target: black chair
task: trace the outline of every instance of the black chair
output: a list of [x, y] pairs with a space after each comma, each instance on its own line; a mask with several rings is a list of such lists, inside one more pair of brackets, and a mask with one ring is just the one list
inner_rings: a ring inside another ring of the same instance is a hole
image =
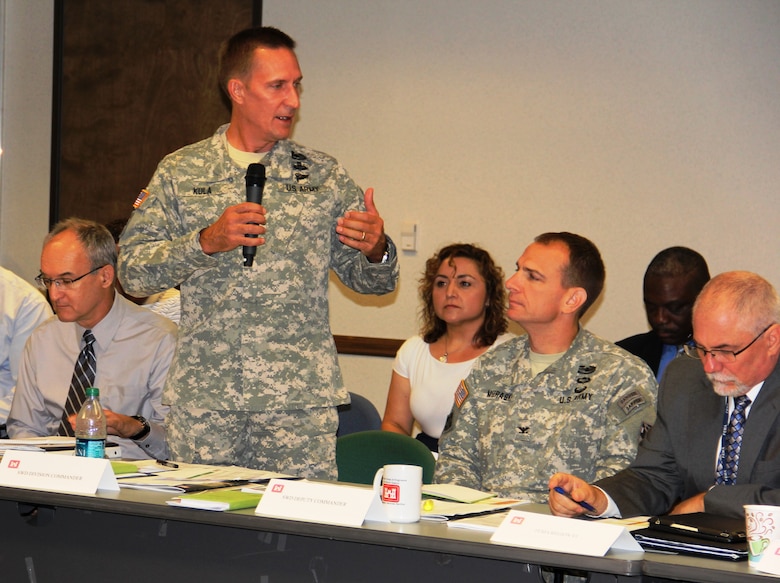
[[381, 418], [375, 406], [366, 398], [350, 391], [351, 404], [338, 406], [339, 424], [337, 432], [338, 437], [362, 431], [377, 430], [381, 429]]

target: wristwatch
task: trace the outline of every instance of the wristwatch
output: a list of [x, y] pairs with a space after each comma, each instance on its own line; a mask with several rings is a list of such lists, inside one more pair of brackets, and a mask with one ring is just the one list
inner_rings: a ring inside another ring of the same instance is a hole
[[143, 439], [147, 437], [151, 430], [151, 426], [144, 416], [137, 415], [135, 416], [131, 416], [132, 418], [137, 420], [142, 423], [143, 427], [139, 432], [134, 435], [129, 438], [134, 441], [138, 441]]

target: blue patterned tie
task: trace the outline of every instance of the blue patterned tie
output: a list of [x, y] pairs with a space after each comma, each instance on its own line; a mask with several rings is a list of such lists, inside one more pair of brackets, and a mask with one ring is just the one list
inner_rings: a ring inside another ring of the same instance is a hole
[[745, 409], [752, 402], [745, 394], [734, 399], [735, 406], [730, 418], [729, 424], [725, 438], [725, 442], [719, 459], [715, 483], [719, 485], [736, 485], [739, 460], [739, 456], [744, 426], [746, 420]]
[[86, 397], [85, 389], [94, 386], [96, 371], [96, 359], [93, 346], [95, 338], [91, 330], [85, 330], [83, 337], [85, 345], [81, 351], [76, 362], [60, 425], [58, 434], [64, 436], [74, 436], [74, 431], [68, 420], [69, 415], [78, 413]]

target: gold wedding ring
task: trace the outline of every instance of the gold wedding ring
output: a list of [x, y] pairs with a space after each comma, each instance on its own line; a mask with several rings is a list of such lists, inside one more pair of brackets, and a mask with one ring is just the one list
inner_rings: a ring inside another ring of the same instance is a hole
[[362, 233], [361, 243], [363, 240], [364, 242], [366, 237], [366, 233], [364, 230]]

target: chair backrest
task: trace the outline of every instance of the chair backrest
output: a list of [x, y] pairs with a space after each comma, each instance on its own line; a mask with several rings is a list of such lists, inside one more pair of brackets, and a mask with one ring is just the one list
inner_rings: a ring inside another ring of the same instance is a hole
[[339, 481], [363, 484], [371, 484], [377, 470], [387, 464], [399, 464], [418, 465], [423, 468], [423, 483], [428, 484], [432, 482], [435, 460], [432, 453], [422, 442], [406, 435], [387, 431], [376, 430], [355, 433], [337, 438], [336, 456]]
[[371, 401], [364, 397], [350, 391], [351, 404], [343, 405], [338, 407], [339, 425], [337, 432], [337, 437], [361, 431], [375, 430], [379, 430], [381, 426], [381, 418], [376, 408]]

